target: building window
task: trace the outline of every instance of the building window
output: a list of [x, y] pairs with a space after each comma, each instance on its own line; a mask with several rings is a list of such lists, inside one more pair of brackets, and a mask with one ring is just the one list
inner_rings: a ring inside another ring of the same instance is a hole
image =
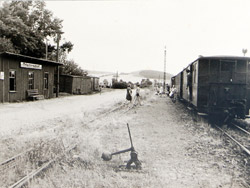
[[28, 89], [34, 89], [34, 72], [28, 72]]
[[16, 91], [16, 71], [13, 71], [13, 70], [9, 72], [9, 91]]
[[45, 72], [47, 73], [44, 73], [44, 89], [48, 89], [48, 84], [49, 86], [48, 82], [49, 78], [49, 73]]

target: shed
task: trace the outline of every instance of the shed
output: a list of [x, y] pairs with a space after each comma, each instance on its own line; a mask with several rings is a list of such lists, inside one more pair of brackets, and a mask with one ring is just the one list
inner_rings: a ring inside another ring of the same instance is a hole
[[91, 77], [85, 76], [67, 75], [60, 75], [60, 92], [64, 92], [72, 94], [87, 94], [92, 92], [92, 86]]

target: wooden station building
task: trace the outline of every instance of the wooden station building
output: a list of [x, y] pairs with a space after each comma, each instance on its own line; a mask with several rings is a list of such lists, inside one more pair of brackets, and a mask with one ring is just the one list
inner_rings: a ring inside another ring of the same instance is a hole
[[55, 90], [54, 81], [54, 77], [56, 69], [62, 64], [57, 62], [33, 57], [27, 56], [6, 52], [2, 52], [0, 55], [0, 102], [14, 102], [23, 101], [29, 99], [33, 95], [48, 99], [54, 97], [54, 88]]

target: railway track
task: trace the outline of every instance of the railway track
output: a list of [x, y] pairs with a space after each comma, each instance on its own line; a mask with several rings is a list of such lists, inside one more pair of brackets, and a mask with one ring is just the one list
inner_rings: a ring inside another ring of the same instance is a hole
[[[61, 155], [58, 155], [53, 159], [49, 161], [44, 164], [39, 168], [34, 170], [16, 182], [10, 186], [8, 187], [11, 188], [20, 188], [27, 184], [30, 180], [31, 179], [32, 179], [36, 176], [40, 174], [40, 173], [44, 171], [48, 168], [54, 163], [61, 157], [63, 156], [63, 154], [59, 154]], [[68, 148], [65, 152], [69, 152], [76, 148], [78, 146], [76, 145], [73, 146]]]
[[[43, 163], [36, 169], [31, 170], [31, 172], [27, 174], [17, 181], [10, 186], [8, 187], [13, 188], [20, 188], [27, 184], [29, 181], [51, 166], [52, 166], [53, 162], [54, 164], [61, 156], [62, 158], [62, 154], [58, 154], [60, 155], [57, 155], [52, 159]], [[29, 149], [18, 154], [8, 159], [1, 163], [0, 164], [0, 172], [3, 171], [9, 170], [12, 168], [17, 166], [20, 159], [29, 153], [35, 150], [35, 148], [29, 148]], [[109, 111], [103, 113], [96, 118], [94, 118], [85, 123], [89, 124], [94, 122], [97, 120], [101, 119], [105, 117], [109, 114], [123, 108], [124, 107], [126, 107], [126, 104], [124, 103], [114, 108]], [[77, 143], [67, 149], [66, 152], [68, 152], [75, 148], [76, 148], [79, 143]], [[94, 132], [93, 134], [85, 135], [88, 137], [93, 136]], [[129, 108], [125, 110], [125, 113], [131, 109]], [[103, 126], [101, 126], [96, 129], [99, 129]], [[53, 140], [56, 139], [55, 137]]]
[[29, 149], [12, 157], [0, 163], [0, 172], [8, 168], [11, 168], [15, 166], [17, 161], [24, 155], [33, 149], [34, 148], [29, 148]]
[[231, 125], [232, 125], [240, 130], [250, 136], [250, 132], [249, 132], [243, 128], [234, 123], [231, 123]]
[[[28, 148], [28, 149], [12, 157], [11, 157], [0, 163], [0, 172], [9, 168], [12, 168], [16, 166], [18, 161], [22, 160], [20, 159], [22, 158], [26, 155], [34, 155], [35, 150], [39, 149], [38, 148], [32, 147], [33, 148]], [[54, 143], [57, 139], [58, 138], [53, 138], [46, 142], [48, 143], [52, 142]]]
[[[234, 142], [236, 144], [249, 156], [250, 156], [250, 149], [249, 142], [248, 142], [250, 133], [244, 129], [235, 124], [231, 124], [243, 133], [249, 136], [244, 136], [242, 139], [242, 135], [237, 135], [237, 133], [235, 131], [231, 130], [227, 130], [223, 129], [217, 125], [214, 125], [217, 129], [221, 131], [223, 135], [224, 135]], [[247, 146], [245, 145], [248, 144]]]

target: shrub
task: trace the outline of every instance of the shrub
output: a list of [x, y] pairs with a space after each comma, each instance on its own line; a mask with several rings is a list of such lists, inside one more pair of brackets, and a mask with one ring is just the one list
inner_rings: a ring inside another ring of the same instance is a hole
[[115, 89], [123, 89], [127, 88], [127, 83], [125, 82], [117, 82], [113, 83], [112, 87]]

